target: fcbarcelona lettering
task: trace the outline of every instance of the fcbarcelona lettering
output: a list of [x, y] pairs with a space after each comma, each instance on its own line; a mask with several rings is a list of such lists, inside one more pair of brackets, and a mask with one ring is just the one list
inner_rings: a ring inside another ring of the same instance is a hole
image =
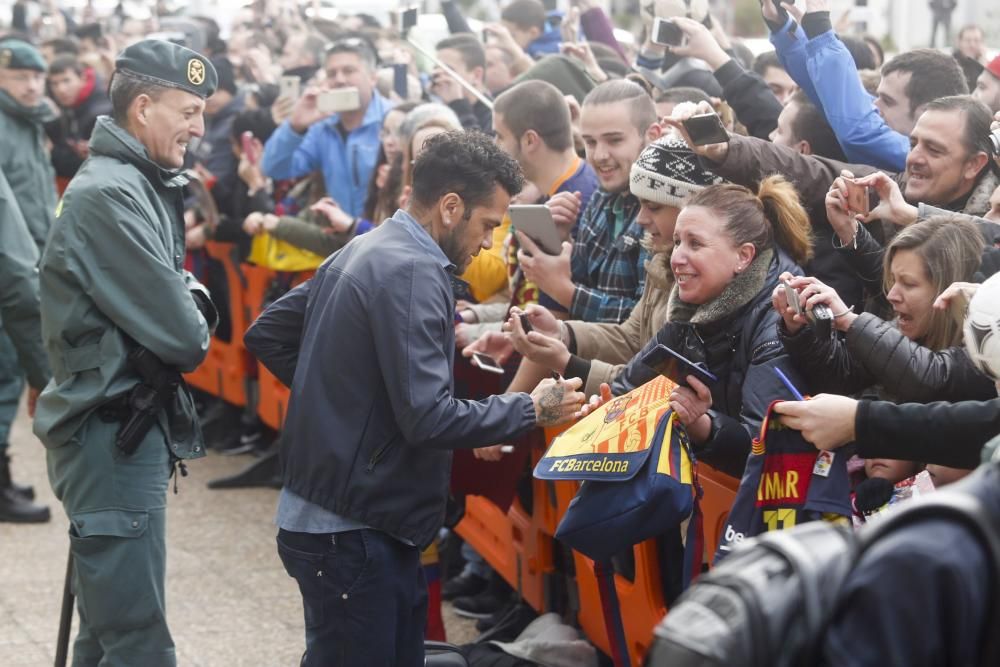
[[605, 457], [601, 459], [594, 459], [582, 460], [574, 458], [559, 459], [552, 462], [549, 472], [592, 472], [615, 473], [627, 473], [629, 465], [629, 460], [618, 460]]

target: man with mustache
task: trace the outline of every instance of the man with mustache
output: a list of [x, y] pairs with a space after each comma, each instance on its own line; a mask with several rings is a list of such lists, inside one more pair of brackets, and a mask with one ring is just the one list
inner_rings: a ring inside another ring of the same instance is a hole
[[[80, 620], [73, 665], [142, 665], [148, 667], [175, 667], [176, 656], [164, 609], [166, 494], [170, 477], [182, 460], [205, 455], [193, 401], [179, 373], [193, 370], [204, 358], [217, 316], [205, 289], [184, 270], [183, 165], [189, 141], [203, 134], [205, 101], [217, 87], [217, 73], [207, 58], [181, 46], [160, 40], [143, 40], [120, 52], [110, 86], [112, 115], [98, 118], [89, 146], [89, 154], [56, 209], [57, 220], [40, 264], [42, 335], [54, 376], [39, 398], [33, 429], [46, 447], [50, 482], [70, 521], [73, 586], [77, 596]], [[143, 401], [154, 406], [152, 420], [126, 441], [124, 425], [134, 426]], [[142, 354], [168, 386], [151, 398], [151, 376], [135, 355]]]

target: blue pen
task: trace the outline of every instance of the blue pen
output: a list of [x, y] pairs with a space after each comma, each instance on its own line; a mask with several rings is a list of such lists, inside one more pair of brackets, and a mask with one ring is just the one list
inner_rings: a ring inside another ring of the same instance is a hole
[[780, 368], [775, 367], [773, 370], [780, 380], [792, 394], [796, 400], [801, 401], [805, 400], [801, 394], [782, 371]]

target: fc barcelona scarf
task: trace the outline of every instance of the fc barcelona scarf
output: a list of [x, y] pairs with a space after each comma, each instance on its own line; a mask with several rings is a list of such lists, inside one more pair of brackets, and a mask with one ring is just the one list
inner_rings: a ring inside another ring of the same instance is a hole
[[755, 439], [715, 557], [716, 564], [742, 540], [765, 532], [790, 528], [796, 524], [814, 520], [847, 521], [851, 515], [850, 488], [846, 464], [848, 459], [843, 453], [819, 451], [797, 431], [787, 428], [773, 415], [774, 401], [769, 407], [761, 428], [759, 437]]

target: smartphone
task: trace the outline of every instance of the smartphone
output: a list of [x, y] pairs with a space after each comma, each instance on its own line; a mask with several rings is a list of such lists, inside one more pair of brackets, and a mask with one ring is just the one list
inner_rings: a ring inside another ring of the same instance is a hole
[[473, 352], [471, 359], [471, 363], [484, 371], [502, 375], [504, 371], [503, 367], [495, 360], [491, 357], [485, 354], [477, 352]]
[[317, 97], [317, 107], [321, 113], [335, 113], [358, 110], [361, 106], [359, 92], [356, 87], [348, 87], [323, 91]]
[[849, 212], [866, 216], [870, 211], [870, 187], [858, 184], [856, 181], [845, 179], [847, 187], [847, 205]]
[[644, 355], [641, 359], [642, 363], [681, 386], [689, 386], [686, 379], [688, 375], [693, 375], [706, 385], [710, 386], [718, 382], [718, 378], [701, 363], [696, 363], [689, 360], [665, 345], [659, 344]]
[[257, 160], [257, 157], [255, 153], [253, 142], [254, 136], [251, 131], [246, 131], [241, 134], [241, 142], [243, 154], [251, 164], [256, 164]]
[[786, 299], [789, 305], [795, 310], [796, 314], [803, 316], [803, 310], [799, 298], [798, 292], [785, 281], [782, 281], [782, 285], [785, 291]]
[[729, 134], [723, 125], [719, 115], [713, 112], [704, 114], [695, 115], [681, 122], [695, 146], [723, 143], [727, 143], [729, 139]]
[[409, 30], [417, 26], [419, 14], [419, 5], [412, 5], [401, 10], [400, 17], [400, 32], [405, 37]]
[[393, 72], [393, 90], [398, 96], [404, 100], [408, 99], [408, 66], [404, 63], [392, 64]]
[[523, 330], [526, 335], [532, 331], [533, 331], [533, 327], [529, 320], [527, 314], [522, 313], [518, 316]]
[[286, 76], [281, 76], [279, 84], [279, 97], [297, 100], [300, 96], [300, 77], [285, 75]]
[[507, 212], [515, 229], [524, 233], [536, 243], [547, 255], [560, 255], [562, 248], [562, 240], [548, 207], [544, 205], [510, 205]]
[[685, 40], [685, 33], [671, 19], [654, 18], [652, 30], [651, 41], [656, 44], [664, 46], [680, 46], [684, 44]]

